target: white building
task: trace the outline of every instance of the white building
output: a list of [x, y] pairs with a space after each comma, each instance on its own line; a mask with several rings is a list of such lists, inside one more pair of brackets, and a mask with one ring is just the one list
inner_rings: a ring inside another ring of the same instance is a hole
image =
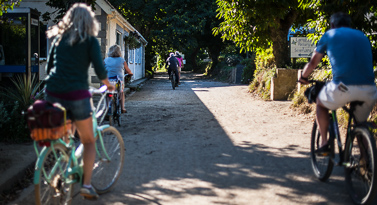
[[[116, 44], [120, 45], [123, 55], [128, 63], [129, 67], [134, 74], [131, 80], [136, 80], [145, 77], [145, 47], [148, 43], [144, 38], [107, 0], [96, 0], [95, 11], [96, 17], [100, 24], [100, 31], [97, 37], [100, 43], [102, 56], [103, 58], [107, 57], [107, 52], [110, 46]], [[54, 9], [46, 5], [47, 0], [22, 0], [20, 6], [21, 7], [27, 7], [36, 9], [42, 14], [46, 12], [52, 13]], [[41, 62], [39, 71], [40, 75], [40, 79], [44, 79], [45, 75], [45, 68], [46, 60], [51, 41], [51, 40], [41, 38], [41, 45], [43, 45], [43, 41], [47, 41], [45, 49], [41, 47], [40, 60]], [[130, 50], [124, 42], [124, 38], [128, 36], [132, 32], [136, 32], [140, 39], [141, 47]], [[96, 76], [93, 68], [90, 71], [90, 76], [89, 83], [94, 86], [99, 86], [99, 81]], [[44, 32], [49, 27], [55, 24], [52, 20], [44, 23], [42, 17], [40, 17], [40, 22], [46, 27], [41, 31]], [[54, 18], [53, 14], [51, 17]]]

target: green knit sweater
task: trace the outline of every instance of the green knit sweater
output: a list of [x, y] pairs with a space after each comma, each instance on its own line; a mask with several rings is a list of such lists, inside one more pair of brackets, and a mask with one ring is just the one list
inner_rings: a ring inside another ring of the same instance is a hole
[[49, 92], [58, 93], [65, 93], [80, 90], [89, 90], [88, 73], [90, 64], [92, 63], [96, 74], [100, 80], [107, 78], [107, 73], [103, 64], [103, 60], [100, 51], [100, 46], [98, 41], [94, 36], [88, 37], [83, 43], [77, 43], [72, 46], [69, 45], [67, 41], [68, 37], [64, 35], [58, 46], [55, 46], [56, 37], [50, 50], [47, 62], [46, 70], [49, 75], [46, 80], [46, 88]]

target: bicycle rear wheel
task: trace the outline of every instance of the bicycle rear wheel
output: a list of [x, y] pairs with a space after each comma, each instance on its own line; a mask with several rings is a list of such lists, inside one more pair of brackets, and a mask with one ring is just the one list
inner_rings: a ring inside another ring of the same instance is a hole
[[111, 99], [109, 106], [110, 104], [111, 108], [111, 110], [110, 108], [108, 112], [109, 114], [109, 123], [111, 126], [115, 126], [115, 122], [116, 106], [116, 98], [115, 100], [114, 95]]
[[176, 78], [174, 71], [172, 71], [171, 74], [171, 79], [170, 77], [171, 80], [171, 84], [174, 91], [176, 86], [176, 84], [175, 86]]
[[117, 97], [116, 104], [116, 108], [114, 114], [113, 112], [114, 120], [115, 121], [114, 124], [117, 122], [119, 127], [120, 125], [121, 127], [122, 122], [121, 107], [121, 99], [120, 101], [121, 96], [120, 95], [121, 93], [119, 92], [119, 96]]
[[[59, 204], [69, 205], [72, 202], [73, 184], [67, 184], [63, 176], [64, 172], [68, 169], [69, 165], [68, 166], [69, 157], [67, 147], [61, 144], [54, 144], [53, 148], [54, 148], [56, 154], [55, 158], [52, 147], [49, 147], [45, 156], [42, 163], [42, 166], [38, 168], [41, 171], [35, 173], [35, 175], [39, 180], [37, 184], [35, 184], [35, 204], [39, 205], [46, 204], [44, 205]], [[74, 178], [70, 175], [70, 179]]]
[[[102, 131], [102, 139], [98, 138], [96, 142], [96, 147], [99, 152], [99, 156], [97, 152], [96, 160], [93, 169], [92, 180], [92, 184], [95, 188], [98, 194], [102, 194], [107, 192], [111, 190], [115, 184], [119, 177], [122, 171], [124, 161], [125, 149], [123, 140], [121, 135], [118, 130], [114, 127], [110, 126]], [[109, 156], [110, 160], [106, 159], [106, 154]], [[104, 149], [102, 147], [101, 140], [103, 141]]]
[[376, 144], [372, 134], [366, 127], [357, 127], [351, 132], [351, 137], [347, 139], [345, 151], [345, 160], [346, 164], [345, 169], [345, 177], [348, 191], [352, 199], [355, 204], [371, 204], [377, 191], [376, 186], [376, 157]]
[[[320, 181], [326, 181], [330, 176], [332, 172], [334, 164], [331, 158], [335, 157], [334, 156], [334, 138], [330, 136], [328, 143], [330, 143], [331, 152], [327, 156], [321, 155], [316, 154], [315, 151], [316, 150], [321, 146], [322, 141], [322, 137], [319, 131], [319, 128], [316, 121], [315, 121], [313, 125], [311, 140], [311, 156], [312, 168], [315, 175]], [[329, 136], [332, 129], [333, 131], [333, 125], [330, 120], [330, 124], [328, 130], [328, 134]]]

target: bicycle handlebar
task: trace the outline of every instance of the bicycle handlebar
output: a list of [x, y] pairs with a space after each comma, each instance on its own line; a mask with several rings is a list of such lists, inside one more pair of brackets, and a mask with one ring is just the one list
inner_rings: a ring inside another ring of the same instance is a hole
[[107, 87], [108, 86], [104, 85], [102, 86], [98, 89], [94, 87], [90, 87], [89, 92], [92, 94], [101, 94], [105, 92], [106, 90], [107, 92]]

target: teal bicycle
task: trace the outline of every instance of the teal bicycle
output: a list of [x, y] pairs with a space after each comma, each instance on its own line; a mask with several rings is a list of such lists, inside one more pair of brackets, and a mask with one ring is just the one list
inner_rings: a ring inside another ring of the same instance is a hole
[[[83, 159], [82, 161], [83, 145], [71, 134], [68, 136], [55, 140], [44, 141], [43, 143], [35, 141], [34, 145], [37, 156], [37, 161], [35, 167], [34, 177], [35, 195], [35, 202], [37, 205], [44, 204], [71, 204], [73, 198], [74, 188], [74, 184], [78, 183], [82, 185], [83, 175]], [[94, 133], [96, 140], [96, 158], [93, 169], [92, 178], [92, 183], [98, 194], [102, 194], [112, 190], [122, 171], [124, 161], [125, 149], [123, 140], [121, 135], [117, 129], [108, 125], [97, 126], [97, 121], [96, 112], [92, 113]], [[103, 93], [107, 87], [98, 89], [91, 89], [91, 94], [101, 94], [103, 99], [106, 96]], [[38, 145], [43, 146], [42, 150], [39, 153]]]

